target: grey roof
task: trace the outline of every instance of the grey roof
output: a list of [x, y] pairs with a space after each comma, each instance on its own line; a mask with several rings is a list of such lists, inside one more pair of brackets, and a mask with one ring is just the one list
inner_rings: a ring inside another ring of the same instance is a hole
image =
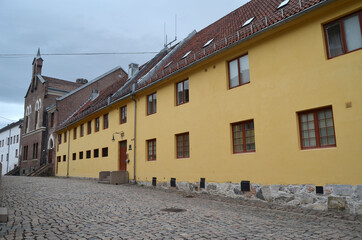
[[0, 129], [0, 133], [1, 132], [7, 131], [7, 130], [15, 127], [19, 125], [19, 126], [22, 125], [23, 121], [23, 119], [19, 119], [19, 121], [11, 123], [12, 124], [9, 124], [6, 126]]
[[86, 87], [101, 79], [106, 76], [117, 70], [122, 69], [124, 71], [120, 65], [109, 71], [99, 76], [85, 84], [66, 94], [61, 97], [57, 98], [57, 100], [62, 100]]

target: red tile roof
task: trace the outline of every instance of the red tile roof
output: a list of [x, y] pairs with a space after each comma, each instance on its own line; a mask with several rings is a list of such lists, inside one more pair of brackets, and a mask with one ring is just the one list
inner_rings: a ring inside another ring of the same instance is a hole
[[[169, 62], [173, 62], [165, 69], [161, 68], [159, 72], [155, 73], [151, 80], [146, 84], [139, 85], [138, 90], [153, 82], [166, 77], [176, 71], [189, 66], [195, 62], [203, 59], [210, 55], [218, 52], [236, 43], [244, 40], [261, 31], [311, 7], [317, 4], [330, 1], [328, 0], [290, 0], [288, 4], [281, 8], [276, 9], [283, 0], [252, 0], [239, 8], [198, 32], [184, 45], [176, 53], [164, 66]], [[249, 24], [243, 27], [243, 24], [248, 20], [254, 17], [253, 21]], [[205, 43], [213, 38], [213, 40], [207, 47], [203, 47]], [[185, 58], [182, 57], [191, 50], [191, 53]]]
[[131, 85], [142, 77], [146, 74], [161, 60], [168, 54], [169, 50], [162, 51], [149, 61], [141, 66], [139, 71], [134, 77], [130, 79], [126, 82], [124, 80], [118, 81], [114, 84], [105, 89], [100, 92], [98, 97], [92, 101], [90, 99], [86, 100], [80, 108], [76, 112], [72, 113], [66, 121], [57, 126], [57, 131], [62, 129], [69, 125], [78, 121], [100, 109], [128, 94], [131, 92]]
[[[193, 35], [192, 34], [180, 44], [174, 46], [167, 51], [164, 49], [152, 59], [140, 68], [140, 72], [123, 86], [114, 85], [101, 92], [99, 97], [94, 101], [90, 103], [68, 122], [67, 125], [75, 122], [101, 108], [108, 105], [108, 97], [112, 95], [111, 103], [131, 93], [131, 84], [136, 83], [136, 91], [140, 91], [144, 88], [150, 85], [190, 66], [196, 62], [200, 61], [229, 47], [253, 36], [261, 31], [308, 9], [318, 4], [332, 1], [330, 0], [290, 0], [288, 4], [281, 8], [277, 9], [278, 5], [285, 0], [252, 0], [234, 11]], [[153, 73], [141, 82], [136, 81], [150, 73]], [[243, 26], [246, 21], [254, 17], [250, 24]], [[208, 46], [204, 47], [205, 43], [213, 39]], [[190, 51], [187, 57], [183, 58], [183, 56]], [[165, 68], [168, 63], [169, 66]]]

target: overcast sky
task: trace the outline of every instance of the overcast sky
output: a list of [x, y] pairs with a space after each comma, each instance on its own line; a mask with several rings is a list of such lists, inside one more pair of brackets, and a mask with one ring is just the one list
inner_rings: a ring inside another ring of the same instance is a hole
[[[42, 54], [63, 53], [146, 52], [158, 52], [163, 48], [164, 40], [164, 23], [169, 41], [175, 37], [175, 15], [177, 15], [177, 30], [178, 42], [194, 30], [200, 30], [247, 2], [247, 0], [185, 0], [181, 1], [151, 0], [52, 0], [0, 0], [0, 128], [23, 117], [23, 111], [24, 97], [30, 83], [32, 67], [32, 61], [39, 47]], [[126, 55], [67, 56], [54, 56], [42, 55], [43, 61], [42, 75], [73, 81], [79, 78], [85, 78], [91, 80], [120, 65], [127, 72], [128, 64], [132, 62], [143, 64], [155, 55], [154, 54]], [[30, 56], [6, 56], [2, 54], [33, 54]]]

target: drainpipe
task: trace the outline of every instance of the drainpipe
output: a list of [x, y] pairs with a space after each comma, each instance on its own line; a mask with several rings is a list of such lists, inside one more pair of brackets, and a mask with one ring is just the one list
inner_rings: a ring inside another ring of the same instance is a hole
[[67, 132], [68, 130], [68, 137], [67, 135], [68, 139], [68, 145], [67, 160], [67, 179], [69, 176], [69, 159], [70, 145], [70, 129], [69, 132], [67, 127], [66, 130]]
[[134, 110], [134, 140], [133, 138], [134, 142], [134, 183], [136, 183], [136, 119], [137, 105], [136, 101], [133, 97], [133, 95], [131, 95], [131, 99], [133, 100], [135, 105]]

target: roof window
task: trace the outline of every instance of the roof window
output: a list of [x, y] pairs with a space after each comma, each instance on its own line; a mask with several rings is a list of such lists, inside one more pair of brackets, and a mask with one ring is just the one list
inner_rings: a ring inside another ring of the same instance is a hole
[[183, 59], [187, 57], [191, 52], [191, 51], [187, 52], [182, 58]]
[[289, 0], [284, 0], [284, 1], [280, 3], [280, 5], [276, 8], [278, 9], [283, 7], [289, 3]]
[[205, 43], [203, 47], [204, 48], [208, 46], [214, 39], [211, 39]]
[[170, 66], [173, 61], [171, 61], [163, 68], [165, 69]]
[[249, 24], [253, 21], [255, 17], [253, 17], [249, 19], [241, 26], [243, 27]]

